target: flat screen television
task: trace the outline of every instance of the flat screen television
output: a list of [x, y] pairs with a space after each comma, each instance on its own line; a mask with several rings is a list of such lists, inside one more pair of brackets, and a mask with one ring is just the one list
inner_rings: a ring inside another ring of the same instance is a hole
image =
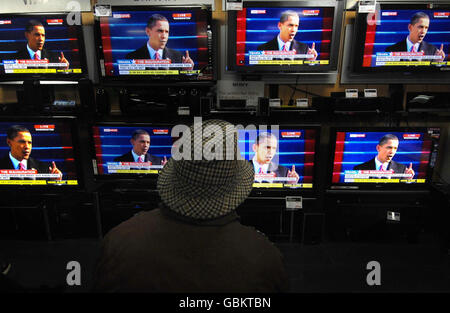
[[36, 118], [0, 117], [0, 188], [18, 188], [22, 187], [50, 191], [80, 188], [82, 184], [78, 145], [75, 118]]
[[231, 70], [244, 73], [289, 73], [322, 72], [336, 70], [339, 51], [339, 38], [341, 30], [344, 1], [273, 1], [261, 2], [245, 1], [243, 5], [243, 9], [239, 11], [228, 11], [228, 65]]
[[284, 125], [280, 125], [276, 127], [246, 126], [237, 125], [238, 129], [238, 143], [241, 156], [253, 164], [255, 172], [255, 179], [252, 194], [264, 196], [274, 194], [284, 195], [297, 194], [302, 191], [308, 191], [312, 192], [314, 187], [316, 151], [318, 151], [318, 142], [319, 128], [315, 126]]
[[179, 7], [168, 7], [146, 6], [128, 7], [112, 6], [112, 16], [96, 19], [96, 38], [101, 77], [105, 81], [125, 80], [168, 81], [214, 81], [213, 58], [213, 33], [211, 11], [204, 8], [191, 6]]
[[[173, 142], [171, 134], [171, 126], [167, 125], [144, 124], [128, 123], [100, 123], [92, 126], [92, 137], [94, 149], [93, 148], [94, 173], [96, 178], [102, 180], [120, 180], [141, 179], [156, 180], [165, 163], [165, 161], [171, 157], [171, 150]], [[138, 159], [139, 154], [145, 157], [143, 159]]]
[[332, 135], [331, 139], [333, 144], [332, 154], [331, 189], [406, 189], [426, 189], [431, 177], [432, 171], [430, 165], [430, 160], [435, 146], [434, 142], [439, 139], [439, 128], [410, 127], [406, 128], [389, 128], [345, 128], [332, 130]]
[[417, 4], [394, 4], [380, 3], [380, 9], [375, 13], [363, 13], [357, 14], [354, 30], [353, 62], [352, 69], [355, 73], [414, 72], [418, 73], [433, 72], [449, 72], [450, 64], [448, 56], [450, 52], [450, 4]]
[[50, 79], [55, 80], [75, 80], [87, 77], [87, 69], [82, 29], [82, 25], [74, 25], [68, 13], [27, 13], [25, 14], [0, 14], [0, 80], [4, 81], [33, 79], [40, 80]]

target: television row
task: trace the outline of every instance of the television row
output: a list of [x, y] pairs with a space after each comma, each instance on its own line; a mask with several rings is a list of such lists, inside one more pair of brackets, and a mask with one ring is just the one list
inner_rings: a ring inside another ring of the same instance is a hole
[[[389, 189], [426, 189], [429, 184], [437, 154], [440, 129], [428, 127], [332, 128], [330, 135], [330, 146], [323, 151], [319, 144], [321, 129], [318, 125], [235, 125], [238, 143], [236, 158], [252, 162], [255, 171], [254, 190], [271, 191], [294, 195], [303, 192], [313, 192], [319, 181], [331, 188], [370, 188], [376, 185]], [[83, 188], [83, 172], [89, 171], [97, 182], [140, 181], [154, 184], [159, 174], [170, 158], [176, 159], [187, 158], [183, 150], [190, 151], [190, 135], [186, 134], [187, 125], [180, 125], [109, 122], [94, 123], [88, 127], [88, 138], [80, 139], [76, 117], [30, 118], [8, 118], [2, 117], [0, 121], [0, 184], [2, 188], [22, 186], [50, 188]], [[203, 154], [222, 149], [215, 144]], [[82, 160], [81, 148], [90, 159], [86, 162]], [[215, 137], [215, 132], [199, 134], [204, 137]], [[323, 161], [323, 152], [328, 162]]]
[[[216, 56], [222, 53], [227, 55], [227, 69], [241, 73], [293, 73], [326, 72], [337, 70], [345, 4], [342, 0], [327, 1], [244, 1], [242, 11], [228, 11], [226, 47], [218, 48], [218, 32], [213, 22], [211, 9], [207, 7], [185, 6], [113, 6], [109, 16], [95, 17], [95, 42], [84, 42], [82, 25], [74, 25], [70, 14], [55, 13], [15, 14], [0, 14], [0, 80], [13, 80], [30, 78], [75, 79], [87, 76], [86, 48], [95, 47], [101, 81], [130, 80], [214, 81], [217, 75]], [[450, 68], [448, 57], [450, 45], [450, 4], [387, 4], [382, 2], [377, 13], [358, 13], [353, 41], [352, 66], [355, 72], [444, 72]]]

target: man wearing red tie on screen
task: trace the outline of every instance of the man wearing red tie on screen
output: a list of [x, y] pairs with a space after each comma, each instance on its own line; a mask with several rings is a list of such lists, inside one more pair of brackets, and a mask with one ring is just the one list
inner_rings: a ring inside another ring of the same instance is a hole
[[115, 162], [134, 162], [136, 163], [151, 162], [151, 165], [164, 165], [168, 162], [166, 156], [162, 159], [156, 156], [150, 155], [148, 151], [150, 147], [150, 136], [148, 132], [142, 129], [138, 129], [133, 132], [132, 137], [130, 141], [133, 147], [131, 151], [125, 154], [114, 159]]
[[169, 37], [169, 22], [165, 16], [158, 14], [154, 14], [149, 18], [145, 31], [149, 39], [145, 45], [138, 49], [126, 55], [125, 59], [131, 59], [135, 60], [144, 59], [165, 60], [169, 60], [173, 63], [183, 63], [190, 64], [192, 67], [180, 68], [186, 70], [192, 70], [194, 66], [193, 60], [191, 59], [187, 50], [183, 56], [179, 51], [166, 47]]
[[[256, 141], [252, 148], [255, 153], [255, 155], [252, 160], [256, 177], [255, 181], [270, 181], [270, 177], [286, 177], [291, 179], [284, 183], [292, 184], [297, 184], [299, 180], [299, 176], [295, 170], [295, 166], [294, 164], [290, 170], [289, 169], [272, 161], [277, 151], [277, 138], [272, 133], [262, 132], [256, 139]], [[258, 175], [262, 176], [259, 179]]]
[[64, 68], [69, 68], [69, 62], [64, 56], [63, 52], [57, 53], [44, 49], [45, 38], [45, 31], [44, 27], [42, 23], [36, 20], [30, 20], [27, 25], [25, 29], [25, 36], [27, 40], [27, 44], [26, 48], [18, 51], [15, 55], [15, 59], [20, 60], [48, 60], [49, 63], [65, 63], [67, 66]]
[[408, 25], [409, 34], [407, 38], [397, 43], [386, 48], [385, 52], [421, 52], [425, 55], [435, 55], [441, 57], [432, 61], [443, 62], [446, 56], [443, 50], [443, 43], [438, 50], [433, 44], [424, 41], [425, 36], [429, 28], [430, 22], [430, 18], [426, 13], [422, 12], [417, 12], [412, 16], [409, 24]]
[[300, 19], [298, 13], [294, 11], [289, 10], [282, 13], [280, 20], [278, 24], [279, 32], [278, 36], [267, 42], [257, 47], [257, 50], [262, 51], [295, 51], [295, 54], [305, 54], [312, 55], [312, 57], [307, 59], [311, 61], [316, 60], [318, 54], [315, 48], [315, 43], [312, 44], [310, 49], [307, 44], [301, 42], [294, 39], [297, 33]]
[[2, 158], [0, 160], [0, 169], [29, 170], [35, 170], [39, 173], [48, 174], [58, 174], [60, 175], [56, 180], [62, 180], [62, 174], [53, 161], [50, 165], [46, 165], [38, 160], [30, 157], [32, 146], [32, 136], [28, 129], [19, 125], [14, 125], [9, 128], [7, 132], [7, 143], [10, 148], [10, 152]]
[[412, 163], [410, 163], [408, 168], [405, 164], [398, 163], [392, 160], [396, 153], [398, 149], [399, 143], [398, 137], [392, 134], [386, 134], [380, 139], [378, 144], [376, 147], [378, 153], [375, 158], [354, 167], [353, 170], [365, 170], [392, 171], [395, 173], [402, 173], [410, 175], [409, 179], [413, 178], [415, 174], [414, 170], [412, 168]]

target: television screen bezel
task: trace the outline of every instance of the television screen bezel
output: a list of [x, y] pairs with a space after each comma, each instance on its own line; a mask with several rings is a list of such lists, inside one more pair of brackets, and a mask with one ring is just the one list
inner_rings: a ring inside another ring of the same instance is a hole
[[433, 172], [433, 168], [430, 167], [430, 163], [432, 152], [432, 148], [430, 151], [426, 172], [425, 183], [413, 183], [415, 184], [402, 183], [333, 183], [333, 174], [335, 154], [336, 144], [336, 137], [338, 132], [383, 132], [387, 133], [392, 132], [422, 132], [428, 134], [429, 129], [441, 129], [441, 127], [425, 126], [416, 127], [410, 126], [392, 127], [330, 127], [330, 149], [328, 165], [327, 185], [327, 189], [347, 191], [352, 190], [370, 191], [374, 190], [387, 191], [401, 191], [422, 190], [426, 190], [430, 187]]
[[149, 185], [155, 188], [159, 174], [98, 174], [98, 168], [95, 147], [95, 143], [93, 131], [93, 127], [134, 127], [138, 128], [139, 126], [144, 127], [167, 127], [170, 131], [176, 124], [150, 122], [150, 123], [130, 121], [104, 121], [100, 122], [94, 122], [89, 125], [88, 129], [90, 144], [90, 158], [93, 162], [93, 173], [95, 182], [110, 183], [135, 183]]
[[[79, 54], [80, 62], [82, 73], [52, 74], [39, 73], [33, 74], [0, 74], [0, 82], [17, 81], [41, 80], [44, 81], [77, 81], [88, 78], [88, 67], [87, 63], [86, 50], [83, 31], [83, 23], [80, 25], [67, 25], [70, 26], [75, 26], [77, 30], [77, 40], [79, 47]], [[33, 17], [40, 17], [40, 19], [47, 16], [66, 15], [73, 13], [71, 12], [44, 12], [40, 13], [33, 12], [29, 13], [0, 13], [0, 19], [7, 17], [20, 16], [24, 17], [28, 16]]]
[[102, 66], [104, 67], [103, 61], [104, 63], [103, 45], [100, 26], [100, 19], [95, 16], [94, 23], [94, 35], [97, 64], [100, 82], [104, 84], [125, 83], [157, 83], [196, 84], [201, 85], [206, 84], [210, 84], [217, 80], [217, 71], [215, 63], [215, 53], [216, 45], [214, 44], [216, 35], [212, 16], [212, 9], [210, 5], [188, 5], [183, 7], [170, 5], [144, 5], [138, 6], [116, 5], [111, 5], [112, 13], [114, 10], [135, 11], [167, 11], [185, 9], [199, 9], [207, 12], [207, 25], [209, 25], [212, 33], [210, 52], [212, 71], [213, 71], [211, 79], [188, 79], [188, 77], [180, 76], [173, 77], [165, 75], [158, 76], [148, 75], [122, 75], [108, 76], [103, 74]]
[[[368, 13], [356, 13], [353, 35], [353, 44], [351, 53], [352, 59], [350, 65], [352, 72], [364, 74], [387, 73], [393, 73], [397, 74], [400, 72], [406, 74], [411, 73], [411, 74], [420, 72], [423, 73], [448, 73], [450, 70], [450, 66], [444, 67], [430, 66], [426, 67], [422, 66], [395, 66], [363, 67], [364, 50], [367, 25], [366, 21]], [[383, 10], [430, 10], [439, 10], [446, 9], [450, 10], [450, 3], [445, 4], [439, 3], [410, 3], [412, 4], [399, 3], [395, 4], [391, 3], [380, 3], [380, 9]], [[449, 59], [449, 53], [445, 58]], [[430, 5], [434, 6], [431, 8], [428, 6]]]
[[323, 7], [334, 7], [332, 43], [330, 49], [330, 63], [327, 65], [319, 66], [291, 65], [284, 67], [276, 65], [255, 65], [251, 66], [247, 65], [241, 66], [236, 66], [236, 27], [237, 11], [228, 11], [227, 22], [228, 22], [227, 33], [227, 40], [229, 46], [227, 50], [227, 65], [230, 70], [242, 74], [287, 74], [291, 75], [313, 73], [327, 73], [337, 70], [340, 53], [340, 46], [341, 42], [340, 38], [343, 27], [343, 18], [345, 7], [345, 1], [337, 0], [326, 1], [321, 0], [317, 1], [272, 1], [268, 2], [258, 1], [245, 1], [243, 6], [247, 8], [252, 7], [308, 7], [312, 8]]
[[72, 116], [0, 116], [0, 122], [12, 122], [43, 123], [50, 124], [53, 122], [65, 122], [69, 123], [69, 127], [71, 134], [74, 161], [78, 185], [0, 185], [0, 190], [20, 190], [33, 191], [45, 193], [53, 193], [84, 190], [85, 186], [83, 167], [83, 162], [81, 152], [81, 147], [79, 139], [78, 122], [76, 117]]

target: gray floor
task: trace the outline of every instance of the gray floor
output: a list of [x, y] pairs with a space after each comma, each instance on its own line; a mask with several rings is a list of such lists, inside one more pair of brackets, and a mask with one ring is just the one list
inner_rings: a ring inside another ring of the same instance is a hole
[[[291, 292], [310, 293], [385, 292], [450, 292], [450, 257], [445, 249], [434, 241], [411, 244], [403, 243], [382, 243], [326, 242], [316, 245], [305, 245], [298, 243], [277, 243], [285, 258], [286, 266], [291, 282]], [[88, 292], [92, 284], [92, 274], [99, 251], [99, 241], [95, 239], [77, 239], [79, 240], [39, 241], [24, 241], [0, 240], [0, 253], [8, 258], [13, 265], [8, 277], [28, 288], [40, 288], [68, 292]], [[66, 277], [69, 272], [66, 268], [69, 261], [78, 261], [81, 266], [81, 286], [69, 287], [66, 283]], [[381, 282], [381, 286], [369, 286], [366, 282], [366, 278], [370, 271], [366, 267], [369, 261], [379, 261]]]

